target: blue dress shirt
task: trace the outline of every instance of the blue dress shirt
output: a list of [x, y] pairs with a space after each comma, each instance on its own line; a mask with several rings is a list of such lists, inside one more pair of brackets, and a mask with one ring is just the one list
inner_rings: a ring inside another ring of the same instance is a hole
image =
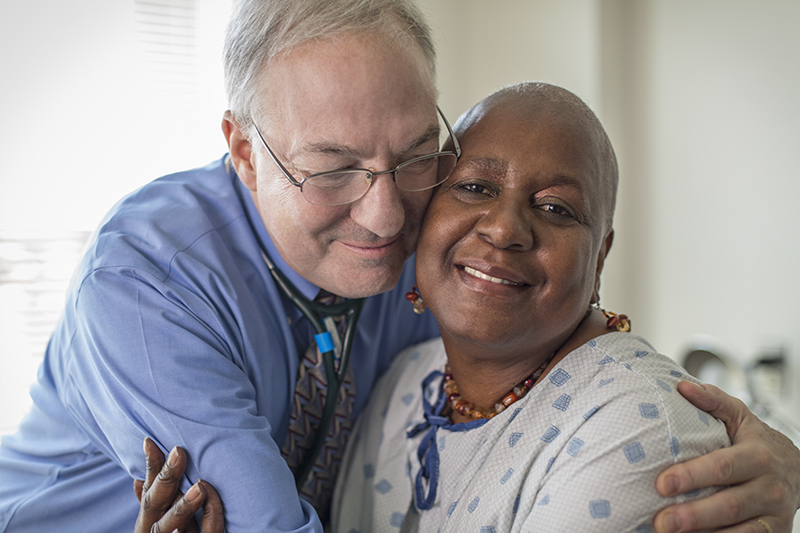
[[[148, 435], [166, 451], [177, 445], [186, 448], [190, 458], [183, 490], [198, 478], [210, 481], [224, 498], [227, 532], [322, 531], [313, 508], [298, 498], [292, 474], [279, 453], [285, 438], [299, 359], [313, 335], [309, 324], [276, 287], [266, 267], [253, 228], [257, 231], [277, 266], [312, 300], [320, 290], [287, 267], [272, 243], [248, 191], [222, 160], [201, 168], [160, 178], [126, 197], [111, 210], [94, 235], [69, 289], [65, 311], [52, 337], [32, 391], [33, 407], [15, 435], [4, 438], [0, 447], [0, 531], [20, 533], [47, 531], [97, 533], [132, 531], [139, 507], [132, 489], [132, 477], [144, 479], [143, 438]], [[413, 261], [409, 261], [395, 290], [367, 299], [359, 324], [351, 356], [356, 386], [356, 412], [361, 410], [377, 377], [385, 371], [392, 357], [405, 347], [439, 335], [431, 314], [415, 315], [403, 295], [415, 284]]]

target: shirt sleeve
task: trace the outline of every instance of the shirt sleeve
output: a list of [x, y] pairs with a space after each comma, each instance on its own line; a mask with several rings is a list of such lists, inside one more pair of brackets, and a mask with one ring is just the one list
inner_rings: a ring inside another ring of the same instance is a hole
[[585, 415], [586, 420], [563, 443], [551, 464], [522, 530], [565, 531], [624, 532], [644, 533], [653, 531], [651, 525], [656, 512], [666, 506], [683, 501], [706, 496], [719, 489], [696, 491], [674, 498], [663, 498], [656, 492], [655, 483], [658, 474], [674, 463], [708, 453], [729, 443], [724, 427], [721, 422], [698, 410], [682, 399], [676, 390], [663, 381], [653, 385], [637, 379], [627, 381], [619, 378], [592, 384], [599, 389], [608, 387], [606, 401]]
[[[177, 445], [186, 449], [190, 458], [183, 490], [199, 478], [210, 481], [224, 501], [227, 532], [232, 533], [266, 531], [322, 532], [322, 527], [312, 507], [298, 497], [293, 478], [272, 435], [272, 426], [263, 409], [264, 398], [257, 398], [257, 390], [272, 390], [276, 401], [287, 402], [289, 377], [281, 337], [276, 333], [262, 360], [244, 355], [247, 343], [234, 337], [242, 332], [217, 313], [202, 295], [170, 287], [151, 274], [132, 269], [123, 272], [111, 269], [95, 271], [83, 282], [76, 305], [71, 357], [66, 361], [64, 399], [75, 418], [99, 449], [134, 477], [143, 478], [145, 461], [141, 444], [146, 435], [153, 439], [166, 451]], [[255, 379], [267, 380], [266, 386], [254, 387]], [[263, 320], [279, 319], [278, 315]]]

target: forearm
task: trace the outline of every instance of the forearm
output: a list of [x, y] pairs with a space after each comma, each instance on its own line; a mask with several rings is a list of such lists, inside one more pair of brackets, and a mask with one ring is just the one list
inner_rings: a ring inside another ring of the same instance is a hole
[[[181, 489], [186, 492], [192, 484], [201, 479], [211, 482], [225, 501], [227, 528], [230, 533], [267, 530], [321, 532], [321, 524], [312, 509], [301, 503], [294, 486], [294, 479], [281, 454], [270, 420], [279, 417], [286, 395], [274, 387], [270, 396], [251, 379], [242, 354], [234, 353], [235, 346], [224, 343], [221, 333], [195, 318], [181, 302], [162, 298], [162, 291], [142, 281], [114, 278], [117, 292], [123, 292], [129, 305], [116, 305], [114, 313], [98, 318], [97, 308], [103, 305], [107, 292], [92, 289], [82, 293], [82, 303], [96, 311], [80, 315], [87, 317], [78, 329], [75, 342], [83, 344], [75, 352], [71, 369], [75, 392], [70, 399], [73, 410], [104, 453], [135, 477], [143, 478], [145, 459], [141, 443], [147, 435], [166, 452], [176, 446], [183, 446], [189, 458]], [[279, 372], [282, 359], [265, 354], [266, 362], [274, 362], [274, 371]]]

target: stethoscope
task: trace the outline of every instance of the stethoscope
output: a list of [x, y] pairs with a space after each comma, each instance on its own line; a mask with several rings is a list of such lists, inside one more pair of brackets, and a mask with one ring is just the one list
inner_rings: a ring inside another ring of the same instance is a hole
[[[303, 462], [294, 473], [297, 490], [303, 486], [326, 441], [327, 434], [333, 421], [338, 395], [345, 378], [348, 366], [357, 323], [365, 302], [365, 298], [346, 300], [337, 304], [328, 305], [307, 299], [273, 262], [262, 239], [245, 208], [245, 216], [254, 236], [258, 242], [261, 252], [269, 271], [280, 290], [303, 314], [315, 330], [315, 340], [323, 358], [327, 382], [327, 393], [323, 410], [313, 443]], [[340, 340], [338, 328], [333, 318], [342, 315], [346, 323], [343, 336]], [[226, 168], [233, 179], [237, 179], [228, 155], [225, 161]], [[245, 204], [237, 183], [233, 183], [244, 207]]]

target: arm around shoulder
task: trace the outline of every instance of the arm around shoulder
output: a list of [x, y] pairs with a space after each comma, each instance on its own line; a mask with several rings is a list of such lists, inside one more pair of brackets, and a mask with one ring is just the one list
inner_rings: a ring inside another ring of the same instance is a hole
[[733, 446], [668, 468], [658, 478], [658, 491], [667, 496], [714, 485], [731, 486], [712, 497], [667, 508], [657, 515], [655, 525], [659, 533], [687, 532], [709, 527], [718, 527], [739, 524], [760, 533], [766, 529], [765, 524], [775, 533], [791, 531], [794, 516], [800, 504], [800, 451], [787, 437], [764, 424], [740, 401], [731, 397], [712, 385], [697, 385], [686, 382], [679, 384], [679, 391], [697, 407], [724, 421]]
[[270, 420], [270, 401], [282, 402], [282, 394], [259, 401], [258, 387], [262, 386], [251, 377], [246, 354], [234, 353], [233, 343], [226, 342], [224, 329], [197, 318], [200, 311], [147, 276], [120, 276], [107, 272], [96, 274], [91, 284], [83, 286], [80, 297], [76, 341], [80, 344], [70, 366], [71, 378], [81, 393], [72, 398], [73, 408], [102, 450], [136, 477], [143, 477], [144, 456], [141, 443], [145, 436], [151, 436], [164, 450], [183, 445], [189, 457], [181, 489], [186, 492], [199, 479], [211, 481], [225, 501], [229, 532], [258, 530], [264, 526], [272, 531], [322, 531], [321, 525], [312, 508], [299, 500], [292, 476], [273, 438]]
[[537, 495], [526, 524], [545, 528], [588, 531], [650, 531], [654, 515], [666, 505], [692, 500], [713, 493], [715, 488], [664, 497], [656, 492], [656, 478], [661, 471], [678, 461], [696, 457], [729, 444], [723, 425], [683, 400], [667, 378], [642, 380], [634, 370], [624, 370], [622, 374], [599, 380], [599, 390], [604, 390], [604, 399], [594, 413], [562, 442], [566, 444], [554, 459]]

